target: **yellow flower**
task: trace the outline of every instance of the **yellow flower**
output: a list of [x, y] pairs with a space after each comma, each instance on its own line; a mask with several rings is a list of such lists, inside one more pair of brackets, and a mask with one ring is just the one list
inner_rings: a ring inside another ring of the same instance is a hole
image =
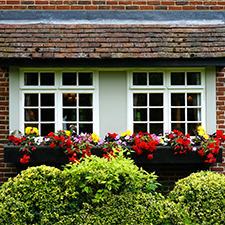
[[37, 136], [39, 134], [39, 130], [35, 127], [34, 126], [30, 132], [31, 134], [36, 133]]
[[70, 131], [69, 130], [65, 130], [65, 134], [68, 136], [70, 136]]
[[123, 132], [121, 135], [121, 137], [127, 136], [131, 136], [131, 134], [130, 130], [127, 130], [127, 132]]
[[197, 133], [201, 136], [204, 136], [205, 134], [206, 133], [202, 130], [201, 130]]
[[93, 141], [94, 142], [98, 142], [100, 138], [97, 134], [93, 133], [92, 133], [91, 137]]
[[31, 133], [32, 127], [26, 127], [25, 129], [25, 133], [29, 135]]
[[204, 130], [202, 126], [198, 126], [197, 130], [199, 131], [200, 130]]
[[209, 137], [207, 134], [205, 135], [204, 136], [205, 139], [209, 139]]
[[127, 132], [128, 137], [129, 136], [131, 136], [131, 131], [129, 129]]

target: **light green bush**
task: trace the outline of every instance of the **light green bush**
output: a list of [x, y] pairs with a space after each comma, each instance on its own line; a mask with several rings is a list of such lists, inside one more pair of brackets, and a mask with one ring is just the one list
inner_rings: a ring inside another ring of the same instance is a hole
[[187, 177], [178, 181], [169, 196], [169, 200], [176, 203], [188, 214], [192, 224], [225, 224], [225, 177], [224, 175], [207, 171], [202, 171], [197, 173], [194, 173]]
[[22, 172], [22, 174], [12, 179], [11, 178], [4, 184], [0, 190], [0, 224], [53, 224], [60, 219], [58, 218], [70, 214], [76, 210], [76, 192], [69, 187], [65, 187], [65, 178], [61, 171], [53, 167], [40, 166], [38, 167], [32, 167]]
[[77, 165], [73, 164], [63, 171], [68, 181], [68, 185], [70, 186], [69, 182], [76, 180], [76, 189], [79, 193], [78, 197], [81, 204], [84, 202], [91, 204], [100, 202], [105, 200], [109, 194], [120, 194], [123, 190], [134, 192], [142, 190], [144, 192], [148, 193], [150, 192], [155, 193], [155, 190], [159, 184], [156, 182], [157, 176], [153, 173], [149, 174], [144, 170], [136, 166], [133, 161], [124, 157], [122, 152], [120, 152], [117, 157], [110, 160], [109, 161], [105, 158], [101, 158], [94, 156], [88, 157], [81, 163]]

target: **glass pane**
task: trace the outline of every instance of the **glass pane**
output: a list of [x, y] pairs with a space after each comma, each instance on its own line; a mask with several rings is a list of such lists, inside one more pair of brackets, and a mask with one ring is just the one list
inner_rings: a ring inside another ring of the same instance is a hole
[[93, 133], [93, 124], [79, 124], [79, 133], [83, 132], [83, 133], [87, 132], [85, 133]]
[[175, 72], [171, 73], [171, 85], [185, 85], [185, 73], [181, 72]]
[[147, 132], [147, 124], [134, 124], [134, 133], [136, 133], [137, 131], [137, 133], [141, 131], [143, 132]]
[[149, 73], [149, 85], [163, 85], [163, 73]]
[[93, 74], [91, 73], [79, 73], [79, 85], [93, 85]]
[[93, 105], [92, 98], [92, 94], [79, 94], [79, 106], [92, 106]]
[[150, 134], [157, 134], [155, 135], [163, 134], [164, 133], [163, 128], [163, 124], [159, 123], [161, 124], [156, 123], [158, 124], [150, 124]]
[[65, 130], [70, 130], [70, 125], [74, 125], [77, 126], [77, 124], [75, 124], [67, 123], [69, 124], [63, 123], [63, 125], [62, 129]]
[[149, 97], [150, 101], [149, 105], [152, 106], [163, 106], [163, 94], [161, 93], [157, 94], [159, 93], [155, 94], [150, 94], [150, 99]]
[[75, 93], [64, 93], [62, 94], [63, 100], [63, 106], [76, 106], [77, 104], [77, 94]]
[[172, 93], [171, 96], [171, 106], [185, 106], [185, 102], [184, 98], [185, 100], [185, 95], [184, 93], [180, 93], [176, 94], [177, 93]]
[[178, 108], [174, 108], [172, 109], [171, 110], [171, 120], [174, 121], [185, 121], [185, 109], [181, 108], [182, 109]]
[[24, 105], [27, 106], [38, 106], [38, 94], [25, 94], [24, 102], [25, 100]]
[[147, 73], [133, 73], [133, 85], [147, 85]]
[[147, 106], [147, 94], [133, 94], [133, 105], [136, 106]]
[[93, 109], [79, 109], [79, 121], [93, 121], [92, 110]]
[[187, 93], [187, 105], [190, 106], [201, 106], [201, 94], [199, 93]]
[[163, 121], [163, 109], [151, 108], [150, 111], [150, 121]]
[[63, 109], [63, 121], [76, 121], [77, 120], [76, 117], [76, 109]]
[[46, 85], [50, 86], [54, 86], [54, 73], [49, 73], [45, 72], [47, 73], [41, 73], [40, 76], [41, 86], [46, 86]]
[[38, 121], [38, 109], [25, 109], [25, 116], [24, 114], [25, 118], [25, 121]]
[[55, 130], [55, 125], [53, 124], [41, 124], [41, 134], [39, 135], [44, 136], [45, 136], [49, 134], [50, 132], [54, 132]]
[[55, 121], [55, 115], [54, 111], [56, 110], [53, 109], [41, 109], [41, 121]]
[[24, 85], [30, 85], [37, 86], [38, 84], [38, 73], [24, 73]]
[[187, 85], [201, 85], [201, 73], [199, 72], [188, 72], [187, 75]]
[[65, 72], [63, 73], [62, 74], [62, 84], [65, 85], [76, 85], [76, 73], [73, 73]]
[[54, 94], [41, 94], [41, 106], [55, 106], [55, 103]]
[[187, 124], [188, 128], [188, 131], [187, 131], [191, 136], [195, 136], [195, 134], [197, 127], [201, 125], [202, 124], [196, 123], [189, 123]]
[[134, 121], [147, 121], [147, 109], [143, 109], [137, 108], [139, 109], [133, 109], [133, 115]]
[[188, 107], [187, 112], [187, 120], [190, 121], [200, 121], [201, 119], [201, 109], [196, 108], [194, 109], [189, 109]]
[[185, 124], [183, 123], [172, 123], [171, 125], [171, 129], [174, 130], [175, 129], [180, 131], [184, 133], [185, 135]]

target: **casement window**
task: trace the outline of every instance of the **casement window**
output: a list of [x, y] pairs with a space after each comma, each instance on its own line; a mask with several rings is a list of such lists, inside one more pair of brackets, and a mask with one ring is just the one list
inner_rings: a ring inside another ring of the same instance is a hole
[[92, 133], [94, 129], [94, 126], [97, 120], [94, 119], [96, 115], [94, 109], [96, 106], [96, 92], [95, 90], [96, 76], [93, 72], [87, 71], [62, 71], [53, 71], [47, 70], [35, 71], [23, 70], [20, 74], [21, 78], [20, 80], [21, 84], [20, 93], [21, 101], [20, 108], [21, 117], [20, 126], [23, 130], [28, 126], [37, 127], [39, 130], [41, 135], [46, 135], [50, 132], [64, 129], [65, 130], [69, 130], [69, 126], [72, 124], [77, 126], [77, 133], [85, 132]]
[[205, 126], [205, 73], [203, 69], [195, 69], [191, 70], [179, 69], [170, 69], [172, 70], [144, 71], [137, 71], [131, 72], [129, 82], [130, 86], [129, 91], [130, 102], [129, 106], [132, 112], [132, 116], [131, 116], [133, 132], [137, 132], [140, 131], [164, 135], [165, 133], [174, 129], [178, 129], [185, 133], [194, 134], [196, 126], [201, 125]]

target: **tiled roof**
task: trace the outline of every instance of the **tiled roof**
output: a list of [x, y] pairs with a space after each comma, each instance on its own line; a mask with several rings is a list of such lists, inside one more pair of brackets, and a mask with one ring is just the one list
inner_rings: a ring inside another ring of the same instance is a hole
[[22, 25], [2, 25], [0, 27], [0, 58], [53, 58], [144, 58], [212, 58], [225, 56], [225, 25], [180, 26], [170, 25], [86, 25], [82, 24], [76, 25], [50, 25], [46, 24]]

